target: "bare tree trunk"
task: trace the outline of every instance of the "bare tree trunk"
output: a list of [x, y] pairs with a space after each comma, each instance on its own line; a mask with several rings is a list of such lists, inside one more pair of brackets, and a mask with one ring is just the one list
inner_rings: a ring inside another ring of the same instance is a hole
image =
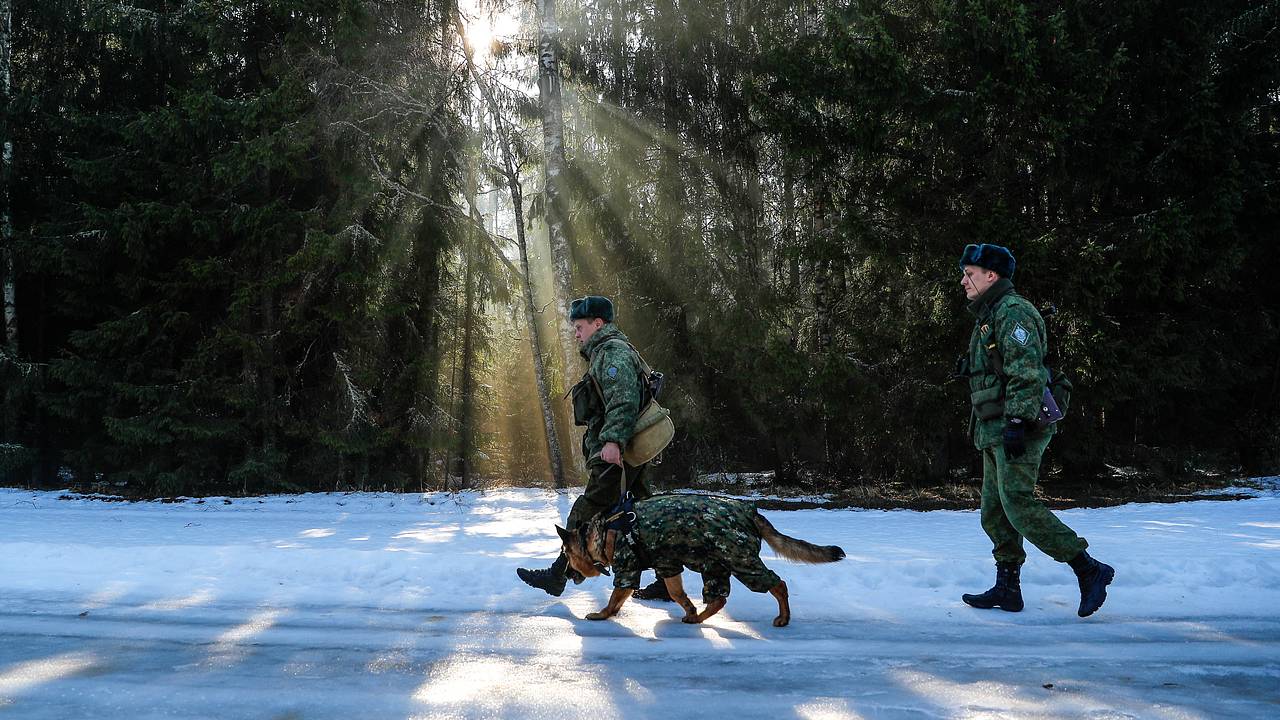
[[[12, 154], [9, 119], [11, 56], [11, 0], [0, 0], [0, 285], [3, 289], [0, 302], [0, 361], [7, 355], [16, 360], [17, 355], [14, 270], [12, 255], [12, 233], [10, 199], [10, 185]], [[5, 421], [8, 413], [4, 413], [0, 418], [0, 441], [9, 442], [11, 429]], [[0, 469], [0, 481], [9, 484], [17, 480], [16, 471]], [[29, 479], [24, 485], [30, 486]]]
[[523, 228], [524, 224], [521, 189], [512, 171], [506, 140], [503, 138], [504, 162], [508, 167], [508, 182], [514, 209], [523, 283], [526, 326], [529, 336], [539, 397], [552, 473], [556, 487], [566, 487], [566, 482], [562, 450], [559, 443], [549, 387], [546, 378], [546, 371], [532, 292], [533, 284], [530, 272], [526, 237]]
[[[819, 252], [814, 280], [814, 352], [820, 358], [830, 351], [832, 343], [833, 325], [833, 314], [836, 298], [836, 275], [837, 263], [835, 259], [834, 231], [830, 210], [830, 196], [828, 187], [820, 179], [816, 192], [813, 224], [815, 240], [818, 244]], [[818, 399], [824, 462], [830, 463], [830, 418], [825, 396], [820, 395]]]
[[813, 237], [819, 251], [815, 261], [816, 266], [813, 273], [814, 320], [813, 351], [819, 353], [826, 351], [831, 343], [832, 326], [831, 317], [833, 298], [834, 273], [833, 269], [830, 220], [827, 214], [828, 197], [826, 187], [819, 181], [814, 200]]
[[[529, 337], [535, 377], [544, 426], [544, 432], [552, 474], [556, 487], [566, 487], [563, 457], [557, 433], [545, 363], [545, 356], [541, 345], [533, 293], [533, 282], [530, 271], [524, 220], [522, 191], [516, 166], [509, 140], [504, 130], [500, 109], [487, 84], [476, 70], [469, 53], [467, 59], [468, 70], [484, 98], [492, 116], [503, 161], [502, 173], [507, 183], [513, 205], [517, 242], [520, 254], [520, 264], [523, 287], [526, 327]], [[459, 20], [457, 29], [460, 36], [464, 33]]]
[[[790, 161], [783, 160], [783, 185], [781, 215], [782, 231], [780, 243], [782, 249], [779, 274], [786, 273], [779, 283], [784, 289], [783, 294], [799, 298], [800, 288], [800, 266], [797, 236], [797, 210], [794, 175]], [[793, 350], [799, 347], [801, 336], [800, 329], [802, 324], [798, 318], [789, 318], [789, 326], [791, 337], [790, 344]]]
[[[261, 364], [257, 369], [257, 377], [261, 380], [258, 389], [263, 416], [262, 421], [263, 425], [260, 439], [262, 458], [265, 463], [274, 453], [280, 418], [278, 414], [276, 374], [278, 362], [276, 342], [277, 324], [277, 299], [271, 276], [275, 271], [277, 252], [275, 244], [269, 244], [264, 248], [265, 254], [260, 270], [262, 283], [259, 300], [261, 331], [260, 337], [261, 347], [257, 362]], [[261, 176], [264, 197], [274, 197], [270, 172], [262, 169]], [[264, 130], [261, 136], [265, 143], [267, 134]]]
[[[464, 295], [463, 322], [461, 406], [458, 415], [458, 447], [459, 490], [471, 487], [471, 460], [474, 442], [474, 406], [475, 322], [476, 286], [478, 279], [474, 267], [477, 261], [475, 242], [471, 236], [475, 231], [470, 229], [466, 240], [467, 246], [463, 253], [465, 266], [464, 277]], [[468, 191], [473, 198], [475, 192]]]
[[559, 28], [555, 0], [538, 0], [541, 19], [539, 39], [539, 95], [542, 114], [544, 189], [546, 219], [552, 262], [556, 317], [564, 385], [577, 374], [578, 361], [572, 327], [567, 318], [568, 305], [572, 295], [572, 275], [571, 250], [568, 237], [567, 198], [563, 192], [565, 166], [563, 109], [558, 51]]
[[730, 195], [735, 199], [733, 221], [736, 231], [742, 239], [744, 255], [743, 259], [748, 279], [748, 287], [761, 292], [766, 284], [763, 274], [764, 265], [761, 216], [763, 190], [757, 154], [753, 151], [750, 157], [743, 157], [736, 160], [737, 167], [733, 173], [733, 187]]
[[18, 351], [17, 342], [16, 294], [12, 242], [12, 222], [10, 200], [10, 187], [13, 151], [9, 119], [9, 106], [11, 98], [12, 18], [12, 0], [0, 0], [0, 105], [3, 109], [0, 119], [0, 280], [3, 284], [3, 311], [0, 315], [0, 338], [10, 355], [16, 356]]
[[[461, 367], [460, 405], [457, 412], [458, 429], [456, 450], [457, 472], [459, 479], [458, 490], [471, 487], [471, 459], [474, 451], [475, 409], [474, 394], [476, 390], [475, 373], [476, 322], [478, 295], [477, 284], [481, 281], [476, 269], [479, 258], [478, 234], [484, 230], [478, 222], [469, 224], [463, 235], [462, 260], [464, 264], [463, 281]], [[469, 207], [475, 208], [478, 194], [480, 157], [476, 154], [470, 154], [466, 163], [464, 194]], [[477, 122], [476, 118], [483, 118], [483, 113], [477, 111], [467, 97], [467, 113]]]

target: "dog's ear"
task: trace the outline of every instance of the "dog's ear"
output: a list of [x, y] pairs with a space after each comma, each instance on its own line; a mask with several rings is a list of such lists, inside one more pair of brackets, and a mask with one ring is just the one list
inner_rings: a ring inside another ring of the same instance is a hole
[[556, 525], [556, 530], [563, 543], [567, 545], [573, 545], [574, 534], [568, 530]]

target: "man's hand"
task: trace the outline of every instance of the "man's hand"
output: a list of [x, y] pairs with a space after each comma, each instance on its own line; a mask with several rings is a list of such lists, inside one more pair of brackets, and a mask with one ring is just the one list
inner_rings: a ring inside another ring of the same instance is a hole
[[1025, 423], [1019, 418], [1010, 418], [1002, 433], [1002, 440], [1006, 457], [1012, 459], [1022, 456], [1026, 450], [1025, 429]]
[[602, 449], [600, 455], [601, 459], [608, 463], [616, 465], [622, 465], [622, 452], [620, 446], [614, 442], [607, 442]]

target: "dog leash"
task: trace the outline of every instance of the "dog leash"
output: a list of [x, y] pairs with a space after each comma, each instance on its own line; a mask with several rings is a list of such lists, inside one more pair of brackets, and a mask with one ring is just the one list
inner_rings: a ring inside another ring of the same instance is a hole
[[616, 505], [606, 512], [600, 515], [601, 519], [600, 525], [604, 531], [616, 531], [621, 540], [634, 548], [638, 546], [633, 534], [637, 516], [634, 510], [634, 499], [632, 495], [627, 489], [625, 463], [619, 463], [618, 467], [620, 474], [620, 496]]
[[634, 499], [632, 495], [627, 489], [625, 464], [619, 464], [620, 476], [620, 496], [618, 502], [609, 512], [605, 519], [604, 525], [607, 529], [618, 531], [620, 535], [629, 539], [636, 520], [636, 515], [634, 511]]

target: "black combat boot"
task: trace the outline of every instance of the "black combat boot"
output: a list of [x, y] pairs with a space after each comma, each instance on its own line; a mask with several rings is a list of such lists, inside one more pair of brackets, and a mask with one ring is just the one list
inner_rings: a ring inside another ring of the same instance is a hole
[[636, 591], [632, 597], [642, 600], [652, 600], [669, 602], [673, 601], [667, 589], [665, 581], [661, 578], [657, 578], [654, 582]]
[[542, 590], [553, 596], [560, 596], [566, 586], [568, 565], [568, 558], [562, 552], [549, 568], [537, 570], [518, 568], [517, 573], [520, 579], [529, 585]]
[[1090, 616], [1102, 606], [1107, 596], [1106, 588], [1113, 580], [1115, 573], [1114, 568], [1093, 558], [1084, 550], [1068, 563], [1075, 573], [1078, 579], [1081, 598], [1078, 614], [1081, 618]]
[[983, 593], [975, 595], [969, 594], [962, 595], [962, 600], [967, 604], [975, 608], [986, 609], [998, 608], [1011, 612], [1018, 612], [1022, 610], [1024, 605], [1020, 589], [1020, 566], [1009, 563], [997, 563], [997, 572], [995, 584], [992, 588]]

